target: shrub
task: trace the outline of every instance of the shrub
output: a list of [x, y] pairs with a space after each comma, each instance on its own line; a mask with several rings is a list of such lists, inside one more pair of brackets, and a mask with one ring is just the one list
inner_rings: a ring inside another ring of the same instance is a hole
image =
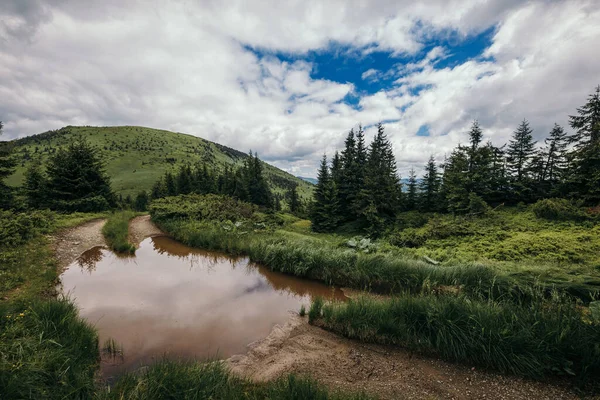
[[580, 221], [586, 219], [585, 213], [578, 207], [567, 199], [554, 198], [550, 199], [546, 199], [540, 200], [533, 205], [532, 208], [533, 213], [539, 218], [550, 220], [573, 220]]
[[304, 304], [300, 306], [299, 316], [304, 317], [306, 314], [306, 309]]
[[206, 195], [183, 195], [155, 200], [151, 203], [149, 209], [154, 220], [158, 221], [172, 219], [210, 220], [215, 221], [230, 221], [234, 222], [252, 219], [258, 219], [256, 212], [258, 208], [254, 205], [237, 200], [227, 196], [210, 194]]
[[7, 248], [17, 246], [24, 243], [35, 236], [40, 233], [46, 233], [52, 226], [55, 220], [55, 214], [49, 211], [34, 211], [26, 213], [18, 213], [11, 211], [0, 211], [0, 247], [5, 247]]

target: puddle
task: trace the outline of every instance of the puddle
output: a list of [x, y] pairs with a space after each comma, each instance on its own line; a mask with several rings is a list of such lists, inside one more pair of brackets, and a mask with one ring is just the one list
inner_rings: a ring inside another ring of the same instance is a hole
[[235, 258], [219, 253], [194, 249], [183, 245], [168, 237], [161, 236], [145, 239], [134, 257], [120, 257], [105, 248], [93, 248], [83, 254], [61, 276], [63, 293], [69, 293], [80, 309], [80, 315], [98, 328], [101, 348], [111, 338], [118, 344], [117, 351], [111, 351], [112, 357], [103, 357], [102, 374], [107, 379], [138, 368], [164, 356], [175, 358], [224, 358], [245, 352], [249, 343], [266, 337], [275, 324], [282, 324], [288, 319], [290, 310], [297, 311], [302, 304], [309, 305], [311, 297], [320, 296], [327, 298], [345, 299], [342, 291], [322, 284], [274, 272], [249, 262], [247, 258]]

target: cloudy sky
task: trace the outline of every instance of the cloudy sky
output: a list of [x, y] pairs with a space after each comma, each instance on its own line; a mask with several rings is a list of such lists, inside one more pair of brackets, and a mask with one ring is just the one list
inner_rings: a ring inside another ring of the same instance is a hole
[[255, 0], [97, 0], [0, 0], [0, 118], [5, 124], [5, 139], [26, 136], [68, 125], [140, 125], [194, 134], [244, 151], [257, 150], [262, 158], [297, 175], [315, 176], [319, 158], [340, 148], [348, 129], [362, 122], [371, 136], [374, 123], [384, 122], [395, 149], [402, 175], [412, 166], [419, 170], [431, 154], [441, 161], [454, 145], [466, 142], [466, 132], [473, 118], [479, 120], [488, 139], [502, 145], [522, 119], [529, 119], [537, 139], [543, 139], [555, 121], [566, 126], [568, 118], [600, 82], [600, 0], [537, 1], [505, 0], [434, 0], [419, 2], [412, 0]]

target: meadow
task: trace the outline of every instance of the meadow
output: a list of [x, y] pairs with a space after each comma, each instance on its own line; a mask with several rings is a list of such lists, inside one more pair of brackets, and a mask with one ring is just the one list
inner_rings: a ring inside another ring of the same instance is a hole
[[[227, 165], [240, 167], [247, 154], [231, 148], [191, 135], [149, 128], [133, 126], [107, 127], [79, 127], [69, 126], [56, 131], [52, 131], [16, 140], [14, 151], [18, 164], [14, 174], [7, 179], [7, 183], [16, 187], [23, 183], [25, 170], [34, 162], [45, 162], [50, 154], [74, 140], [84, 139], [90, 144], [98, 148], [106, 165], [106, 170], [111, 179], [112, 188], [117, 194], [135, 196], [142, 190], [149, 191], [154, 183], [168, 171], [176, 172], [180, 166], [187, 164], [195, 165], [205, 163], [211, 168], [223, 169]], [[297, 184], [300, 196], [306, 200], [312, 196], [313, 185], [264, 162], [265, 175], [275, 193], [283, 194], [288, 190], [290, 185]]]

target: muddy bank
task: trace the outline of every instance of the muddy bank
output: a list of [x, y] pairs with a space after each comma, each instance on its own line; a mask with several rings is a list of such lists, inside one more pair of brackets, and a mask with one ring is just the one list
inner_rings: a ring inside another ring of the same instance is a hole
[[102, 228], [107, 221], [104, 219], [98, 219], [83, 224], [76, 227], [64, 230], [52, 237], [52, 246], [54, 253], [59, 265], [59, 274], [84, 252], [92, 247], [103, 246], [107, 246], [102, 233]]
[[132, 219], [129, 224], [129, 242], [133, 244], [134, 246], [139, 247], [139, 244], [145, 239], [152, 236], [165, 235], [155, 224], [151, 222], [149, 215], [142, 215], [144, 216], [139, 216]]
[[415, 354], [402, 349], [361, 343], [343, 338], [314, 326], [309, 325], [306, 320], [294, 313], [284, 326], [276, 326], [265, 340], [250, 344], [248, 354], [230, 357], [226, 362], [233, 372], [253, 380], [267, 381], [287, 373], [309, 374], [331, 388], [341, 388], [354, 391], [364, 391], [378, 396], [383, 399], [572, 399], [580, 398], [564, 388], [518, 378], [483, 372], [463, 366], [449, 363]]

